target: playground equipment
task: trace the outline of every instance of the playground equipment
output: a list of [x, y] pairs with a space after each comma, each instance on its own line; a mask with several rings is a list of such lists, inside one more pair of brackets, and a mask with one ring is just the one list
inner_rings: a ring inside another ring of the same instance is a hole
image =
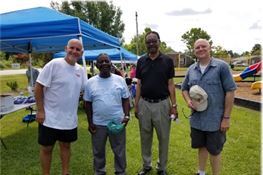
[[260, 62], [256, 63], [252, 65], [251, 65], [245, 69], [242, 73], [233, 75], [233, 77], [236, 83], [237, 82], [242, 81], [244, 79], [250, 76], [255, 74], [259, 71], [261, 70], [261, 63], [263, 62]]
[[260, 90], [258, 91], [261, 92], [262, 82], [263, 81], [257, 81], [251, 84], [251, 88], [252, 90], [256, 89]]

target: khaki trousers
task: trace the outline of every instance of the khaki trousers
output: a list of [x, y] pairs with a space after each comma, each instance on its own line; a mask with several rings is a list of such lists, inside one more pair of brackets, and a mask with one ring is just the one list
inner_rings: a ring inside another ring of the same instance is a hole
[[142, 98], [140, 98], [138, 106], [138, 114], [140, 131], [141, 147], [143, 163], [144, 168], [148, 168], [152, 166], [152, 149], [153, 133], [153, 129], [155, 129], [157, 136], [159, 144], [159, 159], [157, 163], [157, 170], [165, 170], [167, 162], [168, 156], [169, 139], [171, 122], [169, 114], [170, 110], [170, 102], [169, 98], [166, 99], [158, 103], [150, 103], [146, 101]]

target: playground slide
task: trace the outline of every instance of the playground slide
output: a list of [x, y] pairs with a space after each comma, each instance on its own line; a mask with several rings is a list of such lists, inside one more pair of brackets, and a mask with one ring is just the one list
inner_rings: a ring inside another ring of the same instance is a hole
[[262, 86], [260, 85], [262, 85], [262, 81], [257, 81], [251, 84], [251, 89], [255, 90], [253, 89], [259, 89], [260, 90]]
[[245, 69], [242, 73], [234, 75], [233, 76], [234, 80], [237, 82], [241, 81], [246, 78], [257, 73], [257, 72], [261, 70], [261, 62], [257, 62], [259, 63], [256, 63], [252, 65], [251, 65]]

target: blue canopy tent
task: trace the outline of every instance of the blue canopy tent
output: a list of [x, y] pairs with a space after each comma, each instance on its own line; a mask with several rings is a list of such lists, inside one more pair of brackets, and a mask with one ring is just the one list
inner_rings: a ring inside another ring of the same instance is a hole
[[[111, 59], [112, 60], [116, 61], [123, 60], [131, 62], [137, 62], [137, 55], [134, 54], [121, 47], [121, 48], [106, 49], [90, 50], [85, 50], [84, 52], [84, 56], [86, 61], [92, 61], [96, 60], [97, 56], [102, 53], [105, 53], [109, 55]], [[64, 52], [60, 52], [53, 55], [53, 58], [65, 57], [66, 53]]]
[[[29, 53], [29, 57], [31, 62], [31, 53], [33, 52], [37, 53], [46, 52], [57, 52], [63, 50], [68, 41], [73, 38], [79, 38], [82, 42], [85, 49], [96, 49], [120, 47], [119, 39], [99, 30], [85, 22], [76, 17], [70, 16], [59, 12], [55, 10], [43, 7], [38, 7], [34, 8], [26, 9], [0, 14], [1, 23], [0, 24], [1, 33], [0, 38], [0, 51], [6, 52], [21, 53]], [[86, 67], [85, 60], [83, 56], [83, 66]]]
[[[137, 55], [134, 54], [126, 50], [126, 49], [122, 47], [120, 48], [107, 49], [89, 50], [85, 50], [83, 54], [85, 58], [86, 61], [91, 61], [95, 61], [99, 54], [104, 53], [108, 54], [112, 61], [112, 62], [127, 63], [136, 63], [138, 58]], [[66, 53], [63, 51], [64, 52], [60, 52], [53, 55], [53, 58], [58, 58], [65, 57]], [[94, 63], [92, 62], [91, 67], [93, 71], [94, 65]], [[123, 69], [123, 64], [121, 64], [122, 66]]]
[[1, 21], [0, 26], [1, 30], [0, 43], [1, 47], [1, 51], [8, 52], [24, 53], [33, 52], [57, 52], [65, 49], [64, 47], [69, 39], [82, 37], [84, 48], [87, 49], [98, 49], [107, 48], [120, 47], [119, 39], [101, 31], [76, 17], [70, 16], [62, 13], [55, 10], [43, 7], [38, 7], [29, 9], [21, 10], [0, 14]]

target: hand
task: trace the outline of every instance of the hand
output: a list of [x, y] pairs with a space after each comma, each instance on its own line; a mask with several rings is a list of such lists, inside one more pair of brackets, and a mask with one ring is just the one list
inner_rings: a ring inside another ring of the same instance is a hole
[[125, 125], [126, 128], [127, 123], [128, 125], [129, 119], [127, 118], [123, 118], [122, 123], [126, 124]]
[[45, 113], [43, 112], [38, 111], [36, 115], [36, 119], [35, 119], [39, 124], [43, 124], [43, 123], [45, 119]]
[[97, 133], [96, 132], [96, 124], [95, 126], [92, 122], [92, 124], [89, 124], [88, 129], [91, 134]]
[[230, 119], [225, 119], [223, 118], [222, 122], [221, 120], [221, 125], [220, 129], [222, 132], [226, 132], [230, 127]]
[[171, 107], [170, 110], [170, 115], [174, 114], [176, 117], [177, 118], [178, 118], [178, 114], [177, 107]]
[[191, 100], [189, 101], [188, 102], [188, 107], [194, 110], [196, 110]]

